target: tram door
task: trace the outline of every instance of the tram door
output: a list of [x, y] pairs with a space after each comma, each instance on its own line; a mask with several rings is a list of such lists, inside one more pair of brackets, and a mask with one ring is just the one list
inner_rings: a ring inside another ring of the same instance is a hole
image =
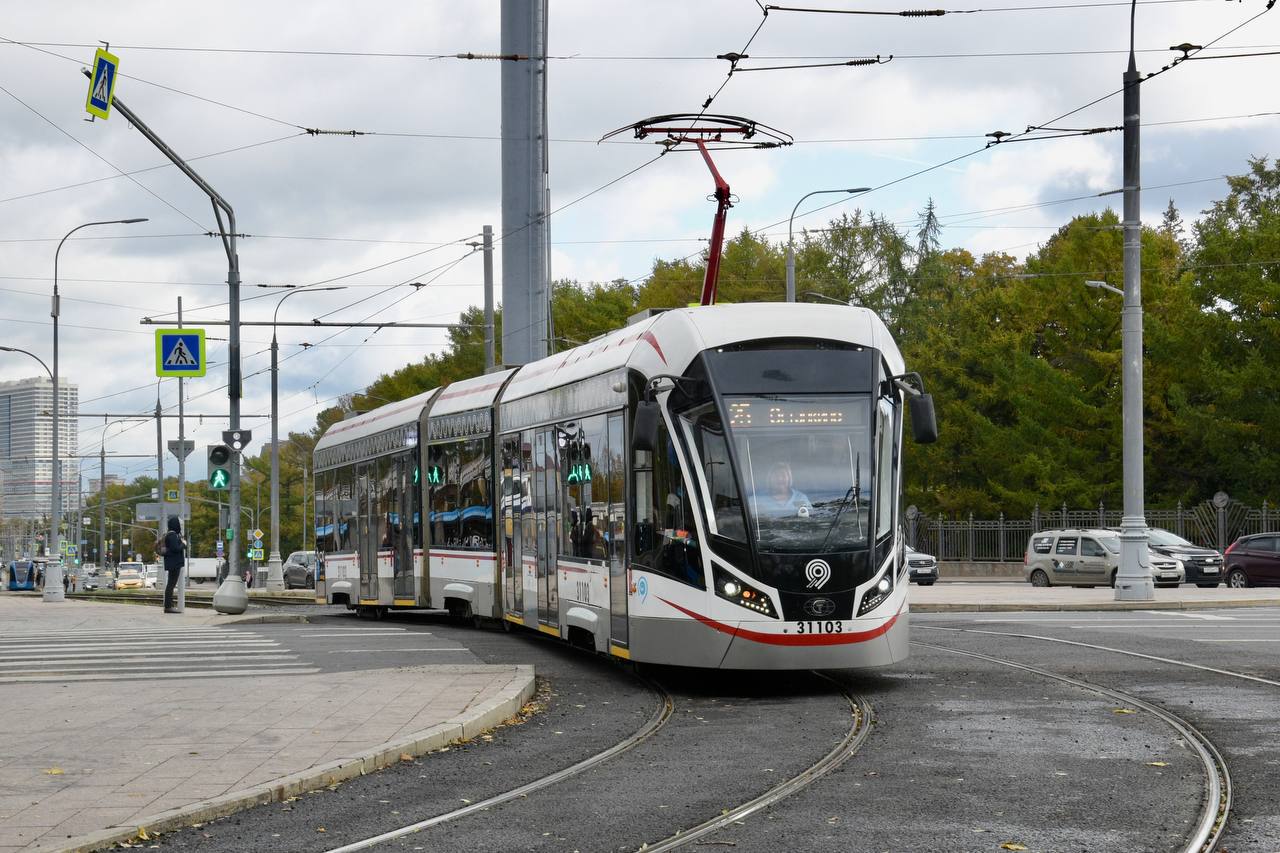
[[556, 433], [551, 429], [540, 429], [534, 433], [534, 504], [536, 516], [536, 534], [538, 593], [538, 619], [540, 624], [553, 628], [558, 626], [558, 589], [557, 544], [559, 529], [559, 484]]
[[609, 512], [607, 533], [608, 539], [609, 583], [611, 617], [610, 636], [612, 645], [628, 648], [628, 580], [626, 570], [625, 461], [629, 455], [624, 440], [623, 415], [610, 414], [607, 423], [607, 447], [599, 455], [608, 462], [608, 500]]
[[520, 450], [520, 436], [516, 434], [504, 438], [499, 449], [503, 489], [500, 500], [499, 545], [504, 594], [504, 608], [507, 613], [523, 617], [524, 586], [523, 582], [521, 528], [522, 501], [527, 493], [522, 477], [523, 471]]
[[413, 463], [411, 456], [405, 455], [394, 459], [389, 463], [392, 467], [389, 475], [394, 481], [393, 514], [392, 522], [394, 555], [393, 570], [394, 598], [397, 602], [406, 601], [416, 601], [416, 593], [414, 588], [415, 568], [413, 556], [415, 522], [414, 524], [416, 486], [411, 483]]
[[376, 488], [374, 480], [376, 475], [376, 463], [367, 463], [357, 466], [355, 503], [357, 516], [353, 521], [356, 525], [358, 560], [360, 571], [360, 600], [365, 601], [376, 601], [379, 595], [378, 566], [377, 510], [373, 504]]

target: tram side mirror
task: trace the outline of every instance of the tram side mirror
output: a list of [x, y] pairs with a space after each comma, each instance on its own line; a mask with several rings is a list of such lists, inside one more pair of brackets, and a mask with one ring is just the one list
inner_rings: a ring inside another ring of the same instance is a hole
[[632, 441], [632, 451], [653, 452], [656, 446], [658, 430], [659, 410], [658, 404], [654, 401], [641, 400], [637, 402], [633, 424]]
[[918, 443], [924, 444], [936, 442], [938, 438], [938, 434], [935, 411], [931, 394], [921, 394], [909, 398], [909, 406], [914, 440]]

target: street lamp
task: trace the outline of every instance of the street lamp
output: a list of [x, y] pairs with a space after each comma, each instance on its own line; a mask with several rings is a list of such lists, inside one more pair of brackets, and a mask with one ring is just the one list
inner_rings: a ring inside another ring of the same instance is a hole
[[[345, 286], [315, 287], [283, 285], [288, 291], [277, 303], [273, 316], [273, 335], [270, 349], [271, 355], [271, 485], [270, 493], [271, 513], [271, 550], [268, 558], [267, 589], [282, 590], [284, 586], [280, 549], [279, 490], [278, 395], [278, 350], [277, 327], [279, 310], [285, 301], [291, 296], [301, 292], [315, 292], [345, 290]], [[272, 287], [266, 284], [259, 287]]]
[[[1122, 352], [1122, 398], [1123, 441], [1122, 445], [1124, 506], [1121, 531], [1121, 558], [1115, 582], [1115, 600], [1154, 601], [1154, 584], [1150, 571], [1144, 500], [1142, 434], [1143, 424], [1142, 401], [1142, 325], [1138, 277], [1126, 271], [1126, 291], [1100, 281], [1085, 280], [1086, 286], [1111, 292], [1124, 298]], [[1126, 257], [1126, 265], [1134, 261]]]
[[[55, 251], [55, 258], [51, 315], [53, 322], [53, 368], [51, 374], [53, 389], [52, 424], [52, 495], [51, 514], [56, 520], [61, 514], [61, 479], [59, 453], [59, 347], [58, 320], [60, 313], [60, 299], [58, 291], [58, 264], [61, 248], [68, 238], [77, 231], [87, 227], [111, 224], [134, 224], [148, 221], [148, 218], [129, 218], [84, 223], [70, 230], [60, 241]], [[50, 563], [46, 573], [46, 583], [43, 598], [45, 602], [65, 600], [62, 587], [62, 570], [59, 562]], [[61, 548], [59, 524], [55, 521], [51, 543], [55, 554], [60, 555]]]
[[[7, 346], [0, 346], [0, 351], [13, 352], [24, 354], [36, 360], [46, 371], [55, 390], [55, 401], [53, 419], [55, 434], [53, 449], [54, 494], [58, 495], [56, 454], [58, 449], [56, 437], [56, 392], [57, 384], [53, 373], [45, 362], [33, 353], [24, 349]], [[50, 569], [46, 562], [46, 579], [44, 599], [48, 601], [59, 601], [63, 599], [63, 591], [61, 587], [61, 576], [59, 571], [56, 587], [56, 595], [52, 592], [53, 585], [48, 582], [48, 573]], [[46, 559], [49, 555], [49, 548], [54, 546], [54, 537], [59, 527], [59, 515], [56, 511], [56, 501], [51, 507], [50, 521], [52, 530], [46, 545]]]
[[848, 301], [842, 300], [814, 291], [807, 291], [801, 294], [801, 295], [843, 306], [848, 307], [852, 304]]
[[799, 207], [804, 200], [814, 195], [836, 193], [847, 193], [852, 194], [869, 192], [872, 187], [858, 187], [854, 188], [819, 190], [811, 192], [801, 197], [794, 207], [788, 223], [788, 237], [786, 261], [786, 302], [795, 302], [795, 262], [793, 245], [792, 228], [794, 219]]

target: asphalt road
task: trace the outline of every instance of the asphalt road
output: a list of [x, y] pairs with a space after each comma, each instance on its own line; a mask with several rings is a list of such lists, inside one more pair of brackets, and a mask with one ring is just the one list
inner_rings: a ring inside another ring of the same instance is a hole
[[[890, 670], [835, 675], [851, 691], [865, 696], [875, 711], [872, 733], [860, 751], [841, 768], [792, 797], [698, 843], [700, 849], [850, 851], [1176, 851], [1198, 814], [1205, 779], [1199, 762], [1164, 721], [1077, 687], [945, 650], [968, 650], [1018, 661], [1133, 694], [1188, 719], [1223, 751], [1236, 786], [1223, 851], [1274, 853], [1280, 834], [1280, 806], [1273, 792], [1280, 747], [1272, 735], [1280, 683], [1280, 610], [1247, 609], [1216, 612], [913, 615], [913, 640], [945, 648], [914, 647], [910, 660]], [[278, 632], [309, 661], [339, 677], [347, 669], [432, 663], [533, 663], [541, 680], [543, 709], [521, 725], [289, 803], [266, 806], [159, 839], [161, 848], [209, 851], [326, 850], [480, 800], [581, 760], [625, 738], [649, 721], [660, 700], [631, 670], [534, 634], [456, 627], [442, 616], [405, 614], [376, 623], [342, 614], [307, 625], [254, 625], [258, 633]], [[644, 669], [674, 700], [671, 720], [645, 742], [592, 771], [513, 802], [381, 845], [384, 850], [635, 850], [704, 821], [800, 772], [839, 743], [851, 724], [848, 703], [832, 683], [809, 674], [713, 673]], [[1218, 669], [1213, 671], [1051, 641], [1090, 643]], [[1248, 681], [1230, 672], [1276, 681]]]

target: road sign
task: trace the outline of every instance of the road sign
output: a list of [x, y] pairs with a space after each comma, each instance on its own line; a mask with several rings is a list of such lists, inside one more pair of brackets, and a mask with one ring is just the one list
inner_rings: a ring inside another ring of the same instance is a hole
[[119, 58], [100, 47], [95, 54], [91, 79], [85, 110], [92, 115], [107, 120], [109, 116], [119, 63]]
[[156, 355], [156, 375], [162, 377], [168, 376], [201, 377], [206, 373], [205, 331], [201, 329], [157, 329], [155, 333]]
[[260, 537], [254, 540], [252, 547], [256, 549], [263, 549], [263, 541]]
[[67, 546], [66, 553], [68, 557], [75, 557], [78, 555], [78, 551], [77, 547], [73, 545], [74, 546]]
[[176, 501], [160, 503], [156, 502], [141, 502], [136, 504], [135, 519], [140, 522], [165, 520], [171, 515], [178, 515], [184, 520], [190, 520], [191, 512], [189, 502], [180, 506]]
[[255, 548], [250, 550], [248, 556], [250, 560], [260, 561], [264, 560], [264, 550], [261, 548]]
[[165, 500], [171, 502], [176, 502], [179, 498], [179, 490], [175, 489], [166, 489], [166, 496]]
[[230, 466], [233, 455], [232, 451], [227, 445], [207, 445], [208, 476], [209, 488], [219, 491], [229, 489], [230, 479]]
[[215, 541], [215, 553], [216, 557], [221, 558], [224, 556], [224, 546], [223, 541], [220, 539]]
[[[260, 540], [264, 537], [264, 533], [260, 528], [256, 528], [252, 533], [252, 537], [256, 540]], [[261, 547], [260, 543], [259, 545], [254, 546], [257, 547]]]
[[227, 541], [233, 541], [235, 538], [235, 529], [232, 527], [227, 527], [225, 530], [225, 537]]
[[224, 443], [228, 445], [236, 452], [241, 452], [251, 440], [252, 434], [250, 430], [244, 429], [237, 430], [227, 430], [222, 433]]
[[130, 540], [127, 538], [122, 538], [121, 543], [122, 545], [126, 546], [130, 544]]
[[170, 453], [179, 459], [184, 459], [192, 453], [195, 447], [195, 440], [185, 440], [181, 442], [174, 440], [168, 440], [167, 446]]

